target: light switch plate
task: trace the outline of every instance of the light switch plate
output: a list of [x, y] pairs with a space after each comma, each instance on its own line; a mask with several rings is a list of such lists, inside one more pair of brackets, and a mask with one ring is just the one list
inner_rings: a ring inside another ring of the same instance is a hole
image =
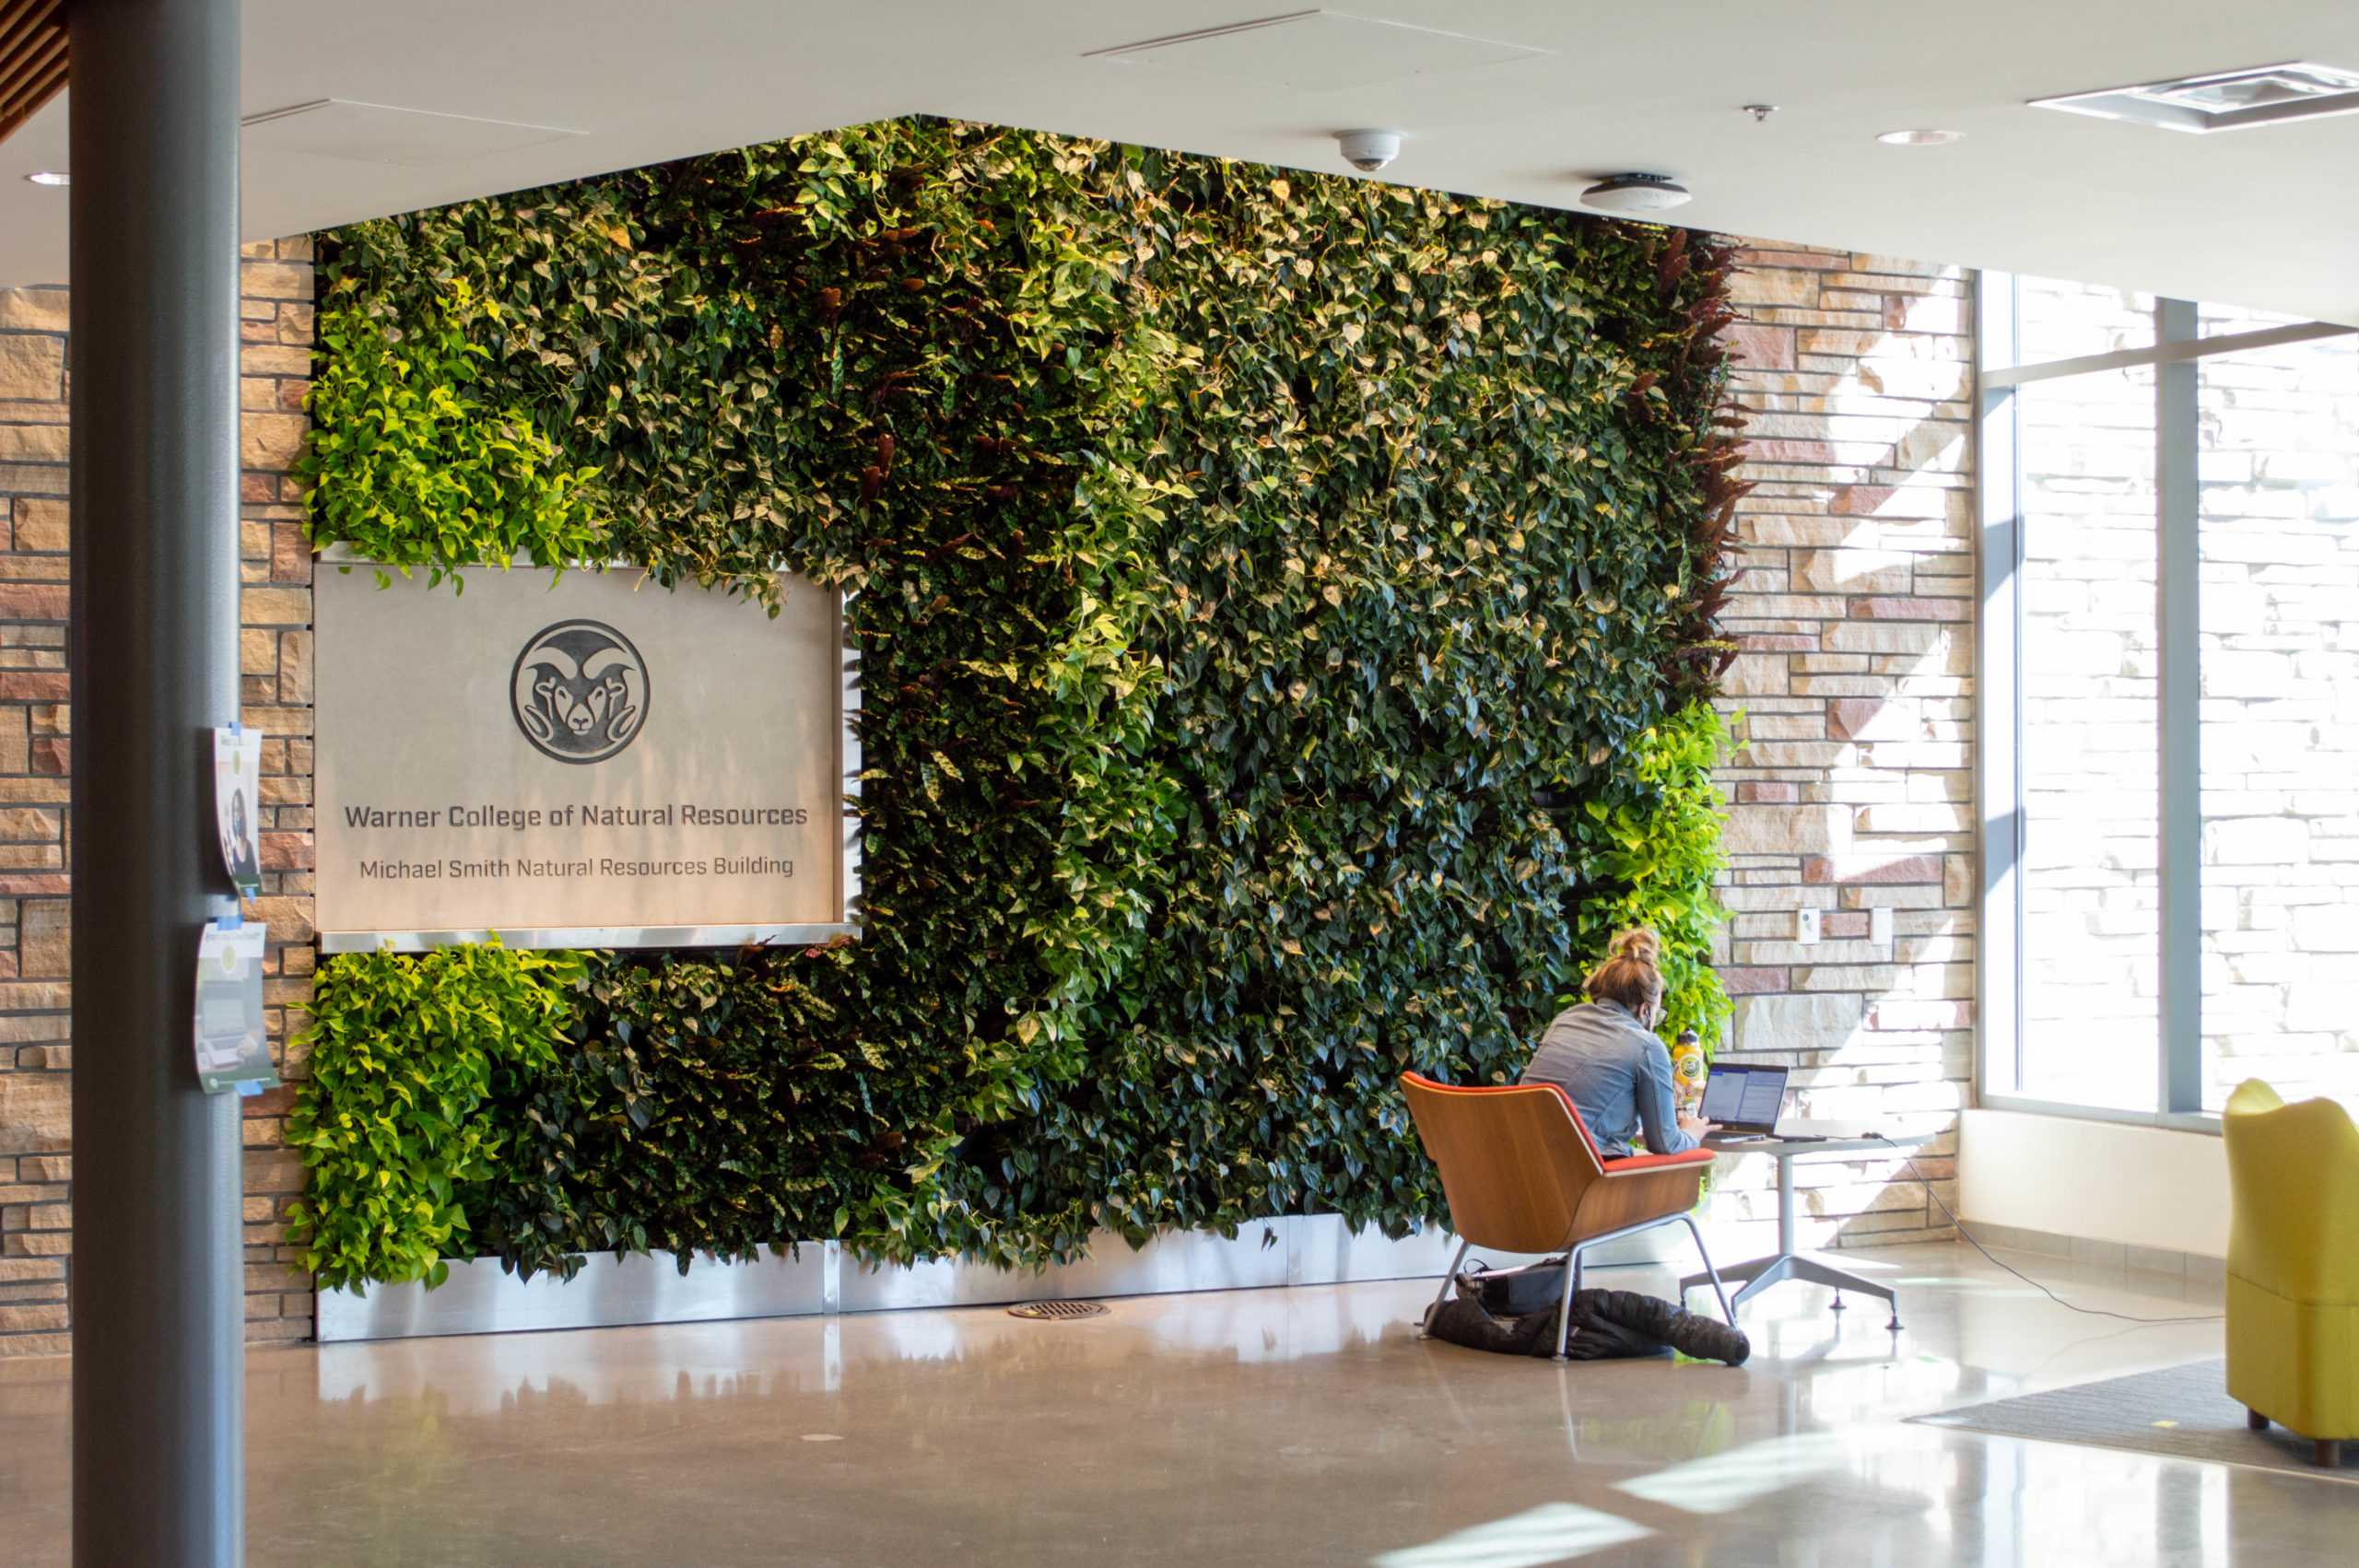
[[1820, 940], [1820, 911], [1814, 908], [1802, 908], [1796, 911], [1796, 942], [1801, 944], [1816, 944]]
[[1872, 942], [1889, 948], [1895, 939], [1895, 911], [1887, 906], [1872, 908], [1870, 931]]

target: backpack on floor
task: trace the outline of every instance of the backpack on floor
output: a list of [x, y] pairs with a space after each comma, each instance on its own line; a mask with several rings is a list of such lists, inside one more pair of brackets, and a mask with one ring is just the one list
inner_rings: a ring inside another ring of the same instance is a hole
[[1461, 1296], [1472, 1294], [1494, 1316], [1518, 1316], [1544, 1310], [1553, 1312], [1560, 1308], [1568, 1258], [1556, 1257], [1512, 1270], [1494, 1270], [1478, 1258], [1455, 1278], [1456, 1293]]

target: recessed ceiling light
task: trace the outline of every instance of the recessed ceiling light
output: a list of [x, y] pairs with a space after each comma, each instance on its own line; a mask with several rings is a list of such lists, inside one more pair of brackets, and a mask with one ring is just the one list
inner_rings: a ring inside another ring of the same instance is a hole
[[2199, 134], [2278, 123], [2294, 120], [2359, 112], [2359, 72], [2304, 62], [2194, 76], [2110, 89], [2031, 99], [2032, 106]]
[[1919, 128], [1891, 131], [1878, 135], [1876, 140], [1884, 145], [1909, 146], [1947, 145], [1963, 139], [1964, 133], [1945, 129]]
[[71, 175], [65, 171], [40, 170], [25, 175], [28, 181], [38, 185], [55, 187], [64, 187], [70, 184]]
[[1621, 213], [1651, 213], [1681, 205], [1692, 199], [1688, 190], [1667, 176], [1646, 173], [1616, 174], [1585, 189], [1581, 200], [1592, 208]]

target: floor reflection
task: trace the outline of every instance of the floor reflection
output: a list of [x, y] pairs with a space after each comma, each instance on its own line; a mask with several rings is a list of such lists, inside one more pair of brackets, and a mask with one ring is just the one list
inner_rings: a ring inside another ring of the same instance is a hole
[[[1746, 1312], [1757, 1354], [1745, 1368], [1667, 1362], [1552, 1365], [1418, 1341], [1413, 1323], [1429, 1291], [1415, 1282], [1126, 1300], [1095, 1321], [1034, 1324], [989, 1309], [439, 1340], [256, 1352], [249, 1384], [252, 1562], [259, 1567], [373, 1564], [1314, 1563], [1449, 1568], [1590, 1562], [1635, 1564], [2218, 1564], [2349, 1560], [2359, 1533], [2359, 1485], [1928, 1429], [1905, 1418], [2012, 1394], [2219, 1354], [2219, 1326], [2104, 1324], [2062, 1311], [1962, 1249], [1940, 1246], [1881, 1254], [1908, 1301], [1904, 1333], [1885, 1334], [1880, 1313], [1831, 1314], [1825, 1292], [1781, 1286]], [[65, 1563], [65, 1390], [62, 1364], [0, 1366], [0, 1507], [14, 1525], [10, 1562]], [[2122, 1278], [2074, 1282], [2092, 1304], [2159, 1311]], [[1617, 1271], [1616, 1284], [1667, 1290], [1669, 1276]]]

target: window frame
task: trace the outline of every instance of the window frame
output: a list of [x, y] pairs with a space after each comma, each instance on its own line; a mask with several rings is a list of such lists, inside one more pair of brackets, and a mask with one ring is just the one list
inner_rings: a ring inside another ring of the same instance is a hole
[[[2198, 363], [2202, 358], [2359, 333], [2359, 328], [2314, 322], [2203, 337], [2195, 302], [2157, 297], [2153, 345], [2027, 364], [2022, 360], [2018, 275], [1983, 271], [1976, 275], [1975, 478], [1978, 582], [1975, 655], [1979, 870], [1977, 902], [1976, 1090], [1983, 1107], [2214, 1133], [2220, 1117], [2202, 1108], [2200, 641], [2200, 429]], [[2025, 1032], [2022, 947], [2024, 819], [2022, 651], [2023, 485], [2017, 389], [2047, 380], [2142, 366], [2155, 367], [2155, 440], [2160, 1022], [2155, 1110], [2130, 1110], [2019, 1094]]]

